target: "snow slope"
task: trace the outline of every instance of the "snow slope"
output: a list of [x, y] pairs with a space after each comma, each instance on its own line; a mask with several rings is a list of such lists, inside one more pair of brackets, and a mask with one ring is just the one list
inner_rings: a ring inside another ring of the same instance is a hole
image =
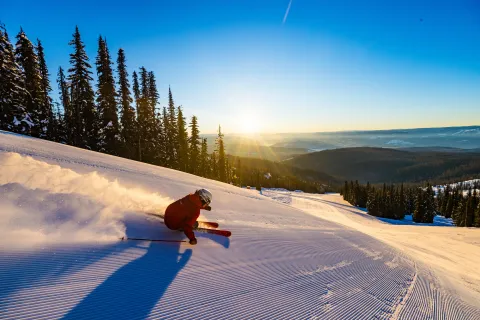
[[336, 222], [365, 233], [396, 247], [434, 271], [447, 286], [465, 299], [480, 308], [480, 276], [477, 271], [480, 264], [480, 228], [456, 228], [451, 223], [451, 219], [436, 216], [433, 225], [425, 224], [419, 224], [412, 222], [410, 215], [403, 220], [396, 220], [376, 217], [368, 215], [364, 209], [354, 207], [347, 202], [338, 194], [319, 195], [315, 194], [298, 194], [294, 192], [283, 192], [275, 190], [263, 190], [264, 195], [303, 210], [311, 214], [331, 221]]
[[[315, 319], [480, 319], [480, 305], [465, 300], [441, 281], [428, 265], [372, 237], [341, 224], [323, 219], [306, 208], [302, 210], [247, 190], [168, 169], [153, 166], [44, 141], [0, 132], [0, 319]], [[162, 212], [169, 203], [201, 186], [209, 188], [214, 193], [213, 210], [202, 215], [201, 220], [218, 221], [221, 227], [233, 231], [231, 239], [205, 234], [197, 234], [200, 243], [194, 247], [184, 243], [156, 243], [145, 241], [118, 241], [122, 235], [163, 239], [184, 239], [183, 234], [167, 230], [159, 220], [143, 212]], [[335, 211], [335, 204], [324, 203], [322, 212]]]

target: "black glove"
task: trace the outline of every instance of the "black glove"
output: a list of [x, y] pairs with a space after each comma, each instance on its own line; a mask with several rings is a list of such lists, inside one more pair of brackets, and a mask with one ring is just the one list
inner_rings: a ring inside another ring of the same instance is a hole
[[195, 238], [192, 239], [188, 242], [192, 245], [196, 245], [197, 243], [197, 239]]
[[206, 205], [205, 210], [210, 211], [211, 211], [211, 207], [209, 206], [207, 206]]

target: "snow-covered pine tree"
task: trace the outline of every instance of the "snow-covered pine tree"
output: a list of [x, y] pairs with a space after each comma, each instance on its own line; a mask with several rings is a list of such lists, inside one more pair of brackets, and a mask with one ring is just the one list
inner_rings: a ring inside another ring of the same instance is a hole
[[132, 106], [133, 101], [131, 97], [130, 86], [128, 78], [128, 73], [126, 67], [126, 61], [125, 54], [123, 49], [119, 49], [118, 53], [117, 62], [118, 84], [118, 96], [121, 108], [121, 130], [122, 150], [121, 154], [125, 157], [131, 159], [136, 159], [138, 148], [137, 125], [135, 111]]
[[111, 58], [109, 52], [106, 41], [100, 36], [98, 40], [98, 53], [96, 59], [97, 79], [98, 77], [96, 102], [97, 104], [97, 112], [100, 120], [99, 125], [99, 129], [98, 150], [113, 155], [118, 155], [120, 150], [118, 114], [117, 113], [117, 106], [115, 84], [113, 74]]
[[201, 145], [200, 138], [199, 134], [200, 134], [198, 126], [198, 121], [196, 116], [192, 116], [191, 122], [189, 127], [191, 133], [189, 139], [189, 172], [193, 174], [199, 175], [200, 165], [201, 160], [200, 155], [201, 149], [200, 151]]
[[70, 83], [71, 105], [71, 119], [69, 122], [73, 134], [72, 141], [73, 145], [93, 150], [97, 150], [98, 134], [98, 125], [99, 119], [94, 101], [94, 92], [91, 85], [92, 78], [91, 66], [85, 50], [85, 46], [81, 39], [78, 26], [76, 26], [73, 38], [69, 43], [73, 48], [74, 52], [70, 54], [70, 60], [71, 68], [68, 69], [69, 74], [68, 79]]
[[177, 135], [178, 157], [178, 169], [186, 172], [188, 171], [189, 157], [188, 150], [189, 152], [188, 141], [188, 135], [186, 125], [186, 120], [184, 116], [183, 117], [183, 112], [181, 106], [177, 106]]
[[49, 94], [52, 90], [50, 83], [48, 68], [46, 63], [44, 49], [40, 40], [38, 38], [37, 41], [36, 50], [38, 58], [39, 70], [41, 78], [40, 83], [40, 88], [41, 104], [42, 114], [45, 114], [47, 123], [45, 124], [43, 129], [45, 137], [50, 140], [57, 141], [56, 133], [54, 132], [55, 120], [55, 116], [53, 110], [53, 101]]
[[15, 60], [14, 51], [13, 47], [10, 41], [4, 25], [0, 23], [0, 129], [21, 133], [29, 133], [33, 123], [25, 105], [26, 97], [28, 93], [24, 86], [24, 76], [21, 69]]
[[29, 134], [35, 137], [46, 137], [46, 125], [48, 121], [48, 116], [42, 109], [41, 80], [38, 58], [34, 46], [21, 28], [15, 39], [17, 39], [15, 53], [15, 58], [22, 71], [24, 78], [25, 89], [27, 90], [28, 94], [23, 96], [25, 97], [24, 103], [30, 115], [34, 125], [31, 128]]

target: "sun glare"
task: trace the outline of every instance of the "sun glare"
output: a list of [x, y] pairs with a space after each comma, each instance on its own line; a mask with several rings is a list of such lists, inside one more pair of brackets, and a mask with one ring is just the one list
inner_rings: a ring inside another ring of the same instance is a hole
[[259, 123], [258, 118], [256, 115], [252, 114], [245, 114], [239, 118], [240, 122], [239, 123], [242, 134], [243, 133], [249, 134], [256, 133], [259, 131]]

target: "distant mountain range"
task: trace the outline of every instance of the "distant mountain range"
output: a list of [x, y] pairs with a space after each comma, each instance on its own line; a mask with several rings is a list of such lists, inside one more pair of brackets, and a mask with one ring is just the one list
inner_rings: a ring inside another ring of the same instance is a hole
[[[363, 183], [403, 182], [414, 183], [429, 181], [433, 183], [441, 183], [466, 180], [480, 177], [480, 126], [429, 128], [393, 130], [304, 133], [292, 133], [249, 135], [225, 135], [226, 148], [228, 153], [235, 156], [275, 161], [301, 170], [293, 174], [303, 179], [312, 179], [337, 184], [344, 180], [358, 180]], [[210, 146], [214, 146], [215, 135], [206, 135]], [[268, 165], [252, 162], [252, 166], [267, 169]]]
[[[362, 131], [322, 132], [312, 133], [287, 133], [248, 135], [225, 134], [225, 141], [227, 150], [230, 154], [245, 157], [251, 157], [279, 161], [287, 159], [297, 155], [319, 151], [343, 148], [364, 147], [373, 147], [399, 149], [403, 149], [416, 152], [421, 151], [470, 152], [480, 152], [480, 126], [465, 126], [461, 127], [427, 128]], [[209, 141], [209, 145], [214, 146], [215, 135], [205, 135]]]
[[297, 156], [282, 163], [303, 169], [322, 172], [342, 180], [358, 180], [363, 183], [369, 182], [374, 183], [398, 183], [403, 182], [410, 183], [429, 181], [433, 183], [443, 183], [449, 181], [459, 181], [480, 177], [480, 152], [463, 152], [423, 151], [418, 149], [414, 152], [399, 149], [361, 147], [359, 148], [345, 148], [311, 153]]
[[289, 147], [306, 148], [315, 151], [330, 149], [356, 147], [385, 147], [390, 148], [435, 147], [443, 147], [465, 149], [473, 149], [480, 148], [480, 126], [463, 127], [428, 128], [397, 130], [363, 131], [329, 132], [323, 133], [301, 134], [293, 134], [274, 144], [274, 146], [281, 147]]

